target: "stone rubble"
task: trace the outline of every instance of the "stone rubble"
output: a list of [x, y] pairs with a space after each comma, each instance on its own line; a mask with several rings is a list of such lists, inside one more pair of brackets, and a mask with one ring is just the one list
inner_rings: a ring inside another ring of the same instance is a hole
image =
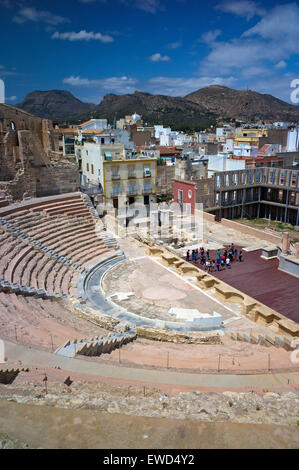
[[222, 422], [262, 424], [299, 425], [299, 395], [293, 392], [278, 393], [267, 390], [261, 395], [254, 391], [242, 392], [226, 391], [222, 393], [208, 393], [194, 392], [180, 393], [175, 396], [169, 396], [158, 390], [129, 387], [122, 387], [110, 388], [101, 384], [81, 382], [73, 383], [70, 388], [60, 383], [52, 382], [48, 384], [48, 393], [46, 394], [43, 385], [30, 382], [25, 382], [16, 386], [0, 386], [0, 399], [26, 404], [76, 409], [89, 409], [102, 412], [115, 413], [137, 416], [195, 420], [210, 422]]

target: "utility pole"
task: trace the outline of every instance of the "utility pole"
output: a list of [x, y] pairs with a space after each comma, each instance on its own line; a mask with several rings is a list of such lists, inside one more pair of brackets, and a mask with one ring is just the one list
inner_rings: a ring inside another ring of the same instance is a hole
[[43, 381], [45, 384], [45, 392], [47, 395], [47, 383], [48, 379], [46, 374], [45, 372], [45, 376], [43, 380]]

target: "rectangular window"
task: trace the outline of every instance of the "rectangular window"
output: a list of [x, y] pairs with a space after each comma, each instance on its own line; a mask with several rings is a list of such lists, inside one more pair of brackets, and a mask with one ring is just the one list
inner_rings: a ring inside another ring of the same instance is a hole
[[112, 177], [117, 177], [118, 175], [118, 168], [113, 166], [112, 169]]
[[113, 184], [113, 194], [111, 195], [115, 196], [118, 196], [119, 194], [119, 184]]
[[181, 204], [182, 204], [183, 200], [183, 192], [182, 190], [178, 190], [178, 203]]
[[86, 164], [87, 172], [89, 172], [89, 163]]
[[130, 182], [129, 185], [129, 194], [133, 195], [134, 194], [136, 193], [135, 183], [134, 182]]
[[149, 193], [151, 190], [151, 185], [150, 181], [144, 181], [144, 191], [145, 193]]
[[95, 165], [91, 164], [91, 173], [94, 174], [94, 166]]

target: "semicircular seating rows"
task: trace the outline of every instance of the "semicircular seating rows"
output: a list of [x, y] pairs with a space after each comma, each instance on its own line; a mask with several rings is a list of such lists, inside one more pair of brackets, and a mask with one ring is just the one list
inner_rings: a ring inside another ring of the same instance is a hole
[[53, 316], [57, 311], [57, 316], [61, 318], [66, 306], [64, 300], [65, 296], [77, 297], [77, 280], [80, 274], [88, 271], [88, 266], [99, 260], [104, 259], [111, 254], [107, 245], [95, 228], [97, 216], [92, 209], [92, 205], [86, 196], [82, 197], [80, 193], [32, 200], [19, 205], [7, 206], [0, 207], [0, 325], [2, 336], [11, 336], [14, 329], [24, 325], [40, 328], [38, 316]]

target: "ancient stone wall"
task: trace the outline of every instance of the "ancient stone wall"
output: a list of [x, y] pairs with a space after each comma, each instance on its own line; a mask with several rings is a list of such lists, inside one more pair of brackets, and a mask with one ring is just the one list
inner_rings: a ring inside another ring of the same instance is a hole
[[57, 194], [69, 193], [77, 191], [77, 165], [68, 163], [64, 165], [62, 164], [50, 167], [42, 167], [38, 169], [36, 181], [36, 196], [38, 197], [49, 196]]
[[32, 115], [10, 105], [0, 104], [0, 190], [13, 200], [21, 200], [25, 197], [45, 196], [76, 191], [77, 187], [77, 169], [75, 164], [66, 161], [53, 164], [52, 156], [55, 151], [54, 132], [52, 122]]

